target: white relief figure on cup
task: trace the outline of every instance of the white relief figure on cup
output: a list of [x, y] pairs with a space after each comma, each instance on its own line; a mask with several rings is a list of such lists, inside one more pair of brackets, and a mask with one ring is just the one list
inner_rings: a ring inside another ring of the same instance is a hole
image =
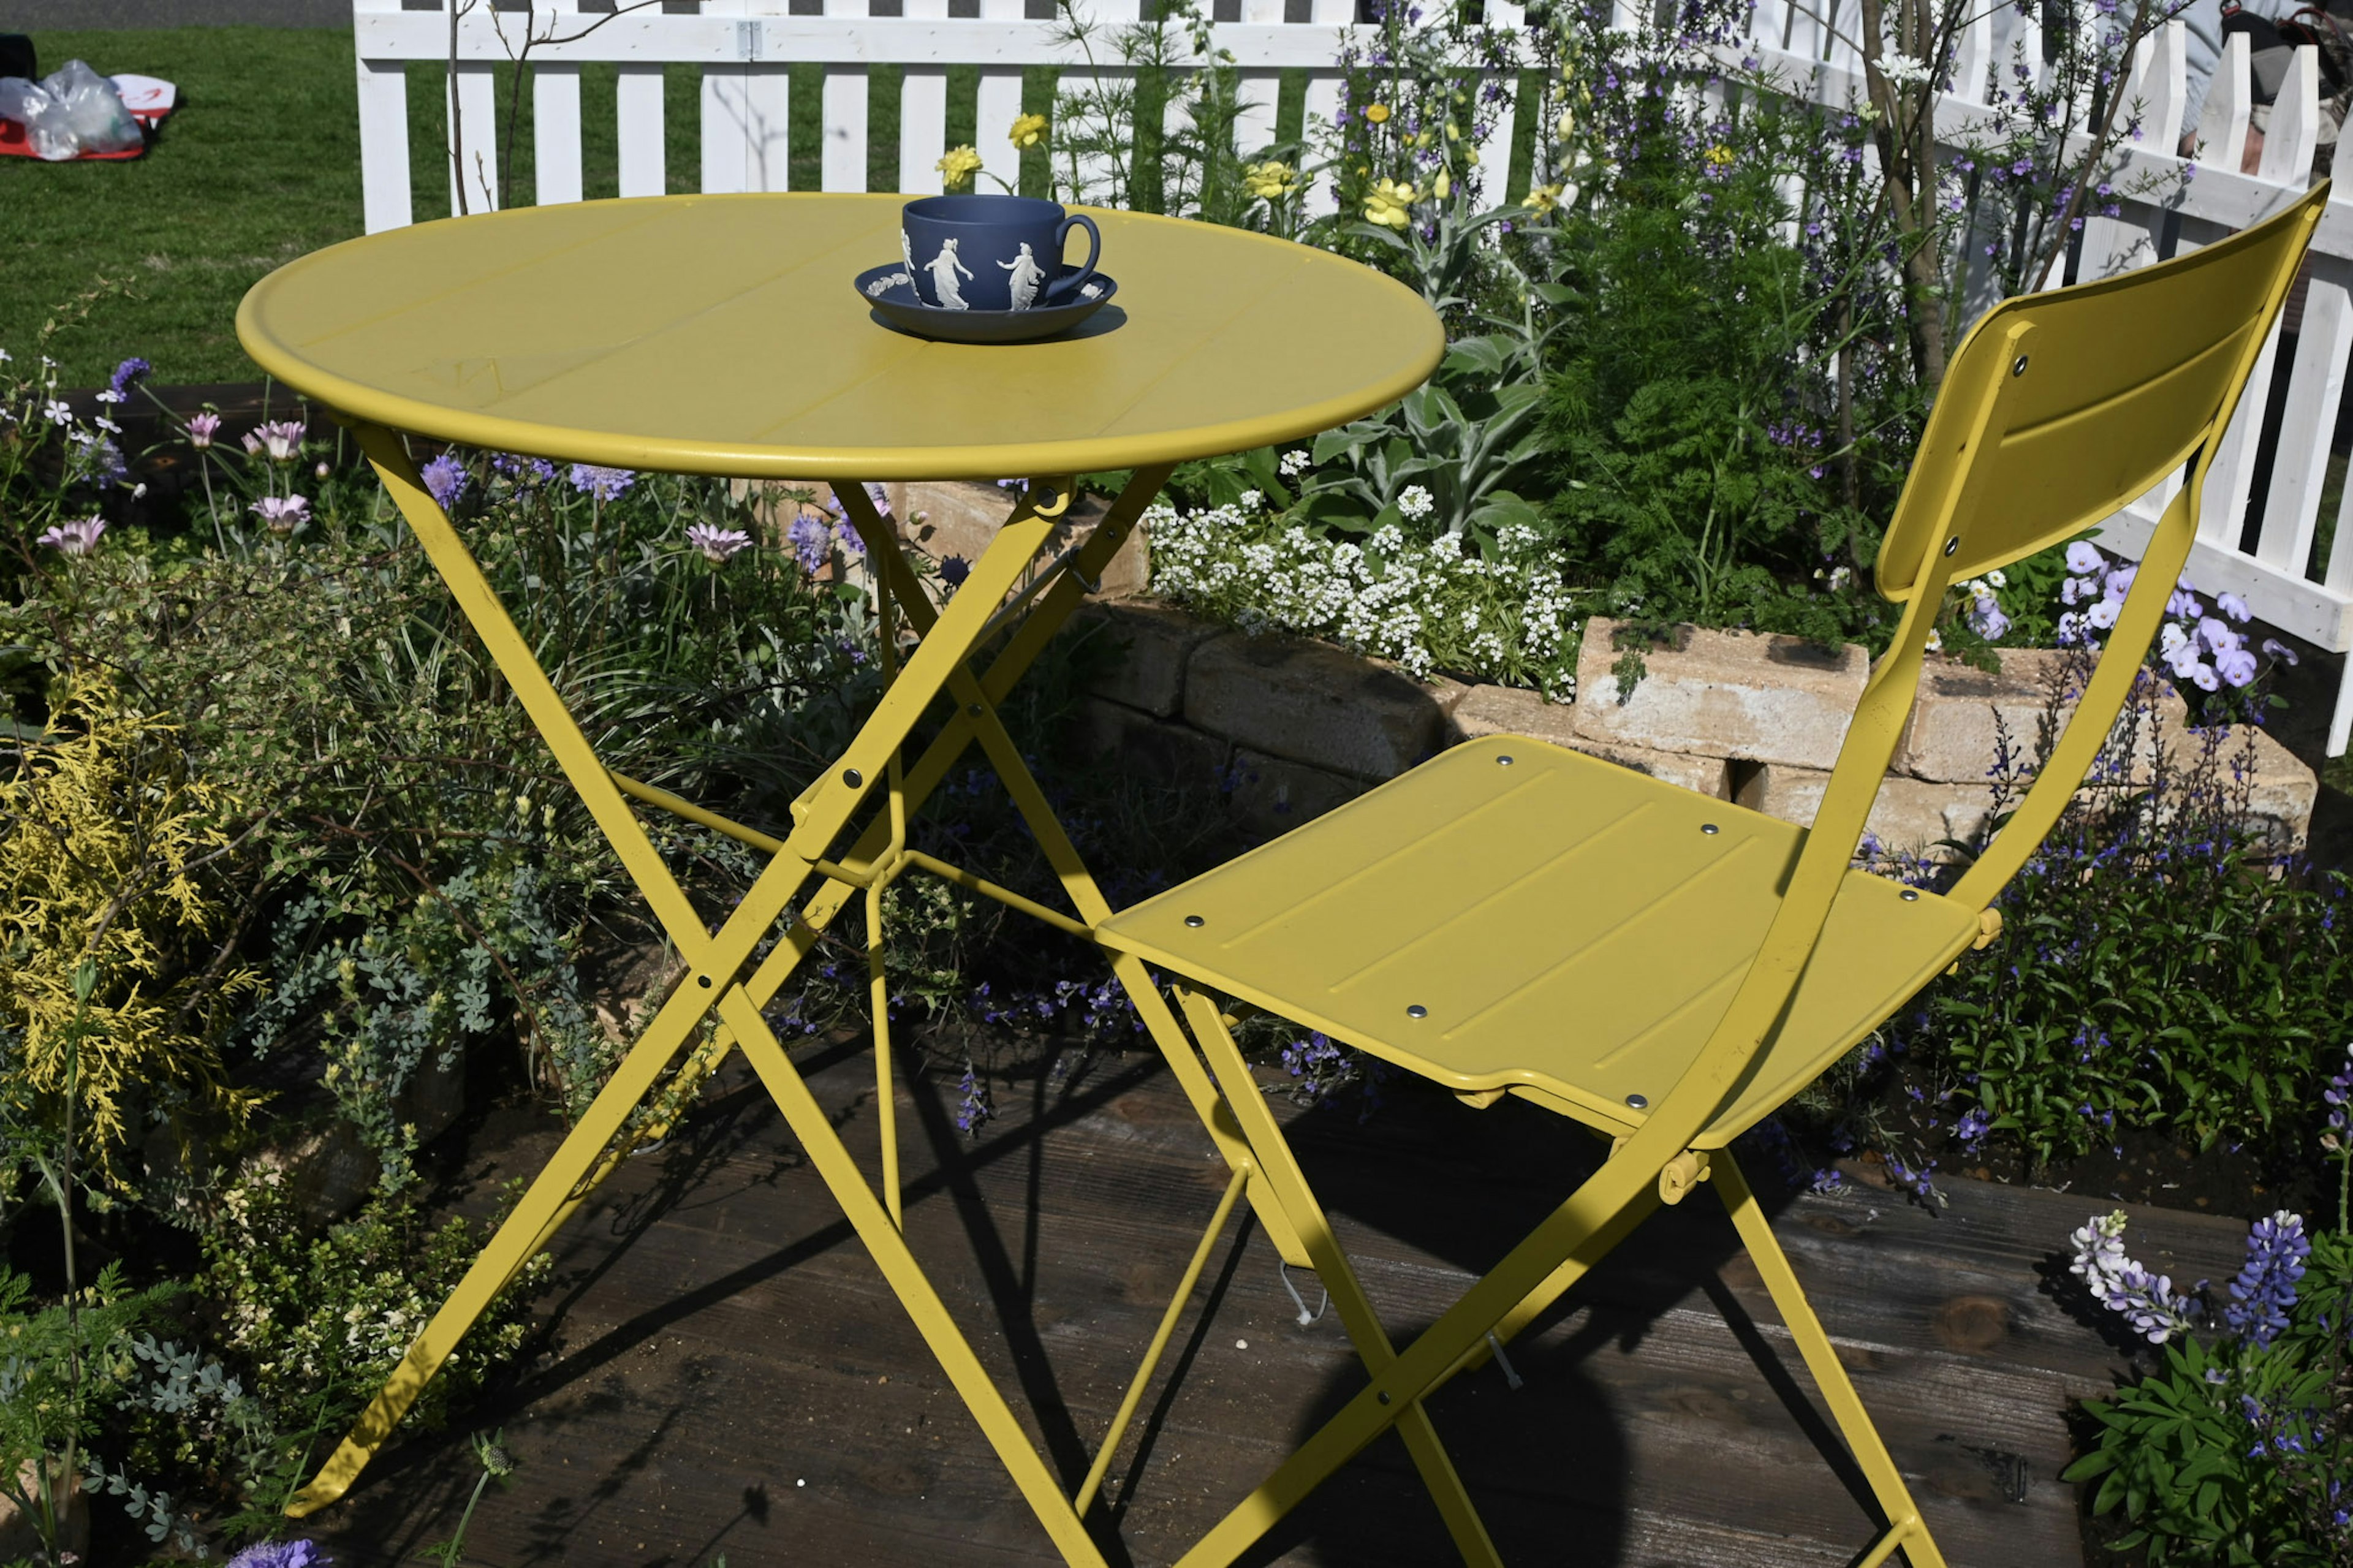
[[912, 243], [906, 229], [902, 227], [901, 233], [902, 255], [908, 272], [911, 276], [916, 269], [916, 265], [913, 259]]
[[927, 265], [941, 308], [959, 310], [969, 309], [968, 304], [961, 295], [958, 276], [968, 280], [975, 276], [957, 258], [957, 239], [946, 238], [937, 256]]
[[1030, 245], [1023, 242], [1019, 247], [1019, 254], [1016, 260], [996, 264], [1009, 272], [1010, 308], [1015, 310], [1027, 310], [1034, 306], [1045, 273], [1035, 258]]

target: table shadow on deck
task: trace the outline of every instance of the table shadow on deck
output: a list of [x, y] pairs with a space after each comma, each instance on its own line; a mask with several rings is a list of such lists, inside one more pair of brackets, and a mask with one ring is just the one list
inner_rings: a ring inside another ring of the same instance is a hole
[[[405, 1561], [451, 1531], [474, 1478], [465, 1432], [501, 1426], [522, 1468], [476, 1512], [467, 1558], [486, 1564], [663, 1565], [1043, 1563], [1054, 1560], [1045, 1537], [758, 1086], [734, 1075], [667, 1147], [632, 1162], [557, 1240], [554, 1280], [539, 1303], [552, 1348], [448, 1432], [402, 1438], [313, 1529], [347, 1566]], [[1813, 1385], [1710, 1192], [1651, 1222], [1510, 1350], [1519, 1391], [1493, 1366], [1458, 1379], [1431, 1402], [1432, 1415], [1507, 1563], [1780, 1566], [1851, 1563], [1870, 1534], [1862, 1485], [1811, 1401]], [[949, 1088], [900, 1078], [911, 1243], [1050, 1465], [1074, 1488], [1225, 1181], [1206, 1138], [1156, 1058], [1082, 1058], [1007, 1089], [978, 1140], [954, 1131]], [[1955, 1568], [2079, 1563], [2065, 1412], [2074, 1399], [2109, 1387], [2124, 1358], [2049, 1288], [2066, 1232], [2101, 1204], [2084, 1197], [1955, 1180], [1952, 1207], [1934, 1216], [1882, 1190], [1771, 1199], [1777, 1232]], [[1221, 1241], [1163, 1373], [1110, 1472], [1096, 1532], [1114, 1565], [1170, 1563], [1363, 1382], [1335, 1314], [1302, 1328], [1263, 1235], [1250, 1225]], [[1435, 1093], [1406, 1092], [1360, 1127], [1352, 1103], [1289, 1113], [1292, 1135], [1395, 1340], [1409, 1338], [1589, 1169], [1598, 1148], [1567, 1122], [1512, 1101], [1478, 1112]], [[1251, 1563], [1440, 1564], [1457, 1560], [1393, 1436], [1368, 1449], [1243, 1560]], [[2135, 1210], [2135, 1248], [2148, 1265], [2191, 1279], [2235, 1268], [2244, 1226], [2200, 1215]], [[803, 1068], [856, 1155], [874, 1170], [871, 1058], [839, 1046], [808, 1052]], [[530, 1173], [554, 1148], [554, 1133], [537, 1127], [475, 1147], [478, 1178]]]

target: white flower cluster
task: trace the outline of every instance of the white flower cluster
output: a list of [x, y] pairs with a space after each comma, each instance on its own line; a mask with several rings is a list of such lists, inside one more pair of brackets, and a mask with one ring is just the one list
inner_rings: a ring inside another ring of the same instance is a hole
[[1395, 525], [1380, 529], [1362, 542], [1327, 539], [1246, 505], [1223, 506], [1185, 516], [1164, 503], [1147, 513], [1155, 592], [1251, 632], [1280, 631], [1324, 637], [1394, 662], [1419, 679], [1443, 669], [1535, 688], [1560, 700], [1573, 695], [1575, 657], [1582, 621], [1550, 552], [1533, 528], [1504, 528], [1491, 560], [1468, 552], [1450, 534], [1418, 545]]

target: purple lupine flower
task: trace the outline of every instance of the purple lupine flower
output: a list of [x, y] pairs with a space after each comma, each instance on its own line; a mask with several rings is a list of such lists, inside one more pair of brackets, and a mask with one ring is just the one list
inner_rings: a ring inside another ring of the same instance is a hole
[[202, 412], [190, 416], [186, 422], [186, 429], [191, 447], [199, 451], [210, 448], [220, 424], [220, 415], [211, 412]]
[[93, 516], [54, 526], [38, 536], [37, 544], [57, 549], [69, 557], [82, 558], [90, 556], [109, 524], [101, 518]]
[[723, 528], [705, 522], [696, 522], [686, 530], [688, 543], [702, 552], [707, 562], [714, 565], [723, 564], [752, 542], [749, 534], [742, 531]]
[[2189, 1331], [2195, 1304], [2189, 1296], [2174, 1293], [2169, 1276], [2153, 1276], [2124, 1253], [2122, 1239], [2127, 1218], [2121, 1209], [2104, 1216], [2096, 1216], [2070, 1236], [2075, 1253], [2070, 1269], [2104, 1305], [2126, 1317], [2132, 1329], [2153, 1344], [2163, 1344], [2170, 1336]]
[[2250, 1340], [2257, 1347], [2265, 1347], [2289, 1326], [2286, 1309], [2294, 1305], [2311, 1248], [2300, 1215], [2283, 1209], [2254, 1224], [2248, 1237], [2245, 1263], [2228, 1287], [2232, 1300], [2223, 1310], [2224, 1321], [2232, 1332]]
[[123, 397], [133, 382], [149, 374], [152, 371], [152, 364], [144, 358], [133, 356], [120, 363], [111, 376], [110, 388], [119, 401]]
[[313, 1542], [307, 1539], [286, 1542], [257, 1543], [245, 1548], [229, 1560], [225, 1568], [322, 1568], [332, 1561]]
[[284, 498], [263, 497], [249, 509], [260, 517], [270, 532], [281, 538], [288, 537], [301, 530], [309, 521], [309, 502], [298, 493]]
[[430, 496], [445, 511], [450, 509], [462, 498], [470, 483], [471, 474], [454, 455], [446, 451], [422, 468], [421, 478]]
[[1954, 1127], [1954, 1134], [1967, 1153], [1973, 1155], [1978, 1152], [1991, 1130], [1991, 1120], [1982, 1108], [1972, 1108], [1960, 1118]]
[[2344, 1147], [2348, 1129], [2348, 1103], [2353, 1103], [2353, 1046], [2348, 1046], [2347, 1064], [2330, 1079], [2322, 1098], [2330, 1109], [2327, 1114], [2329, 1132], [2323, 1140], [2323, 1146], [2334, 1153]]
[[803, 571], [813, 574], [826, 564], [831, 554], [831, 531], [825, 520], [812, 513], [803, 512], [797, 516], [786, 530], [786, 540]]
[[572, 465], [569, 477], [571, 484], [580, 493], [591, 496], [599, 502], [616, 500], [631, 489], [636, 481], [636, 475], [632, 470], [579, 463]]

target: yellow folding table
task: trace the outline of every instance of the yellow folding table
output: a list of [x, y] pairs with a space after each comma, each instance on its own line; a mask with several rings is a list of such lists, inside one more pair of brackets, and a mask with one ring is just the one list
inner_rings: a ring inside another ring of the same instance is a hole
[[[853, 291], [852, 276], [899, 253], [897, 196], [680, 196], [528, 209], [407, 227], [332, 247], [291, 263], [259, 283], [239, 309], [238, 335], [257, 363], [343, 418], [688, 969], [681, 984], [322, 1471], [287, 1510], [302, 1516], [340, 1498], [488, 1303], [649, 1126], [631, 1114], [741, 1047], [1064, 1558], [1103, 1563], [1081, 1521], [1220, 1226], [1246, 1196], [1287, 1260], [1308, 1261], [1298, 1234], [1265, 1189], [1238, 1126], [1138, 957], [1107, 955], [1234, 1174], [1088, 1479], [1070, 1496], [1032, 1447], [900, 1231], [886, 1009], [875, 1006], [883, 1177], [870, 1185], [762, 1016], [834, 918], [862, 894], [878, 999], [882, 890], [909, 869], [938, 875], [1087, 939], [1113, 914], [1000, 724], [997, 707], [1123, 542], [1176, 462], [1305, 437], [1388, 404], [1423, 381], [1444, 349], [1439, 321], [1412, 291], [1334, 255], [1230, 229], [1102, 211], [1103, 267], [1120, 281], [1118, 300], [1062, 342], [986, 347], [926, 342], [888, 329]], [[875, 563], [887, 692], [845, 751], [794, 805], [784, 838], [734, 823], [603, 766], [410, 459], [401, 434], [600, 466], [831, 484]], [[1050, 858], [1070, 907], [1058, 911], [909, 847], [907, 818], [977, 742]], [[944, 608], [927, 600], [860, 480], [1006, 477], [1028, 480], [1011, 516]], [[707, 930], [652, 845], [638, 812], [669, 811], [761, 849], [768, 865], [723, 926]], [[1083, 544], [1043, 562], [1081, 473], [1129, 468], [1134, 477]], [[1469, 1506], [1424, 1419], [1402, 1425], [1423, 1478], [1466, 1519]], [[919, 752], [909, 745], [928, 710], [944, 717]], [[901, 659], [894, 616], [919, 637]]]

